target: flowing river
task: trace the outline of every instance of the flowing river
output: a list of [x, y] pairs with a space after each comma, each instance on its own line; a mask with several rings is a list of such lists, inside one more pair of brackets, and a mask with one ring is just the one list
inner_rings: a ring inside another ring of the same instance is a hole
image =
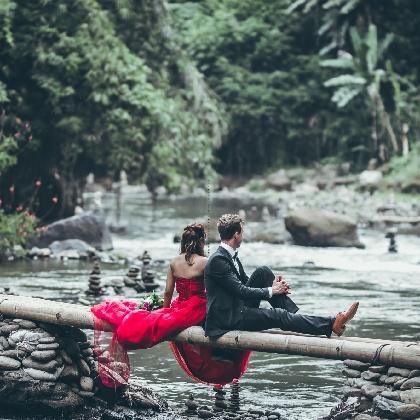
[[[287, 279], [292, 286], [292, 296], [299, 306], [302, 313], [330, 315], [344, 309], [354, 300], [361, 301], [358, 316], [348, 326], [347, 335], [387, 339], [420, 340], [420, 238], [412, 236], [397, 236], [398, 254], [389, 254], [383, 232], [360, 231], [361, 240], [366, 244], [366, 249], [330, 248], [313, 248], [288, 245], [272, 245], [264, 243], [247, 243], [246, 239], [240, 250], [240, 258], [249, 274], [258, 265], [267, 265]], [[341, 374], [342, 364], [337, 361], [285, 355], [254, 353], [247, 372], [241, 381], [242, 405], [246, 408], [274, 409], [288, 419], [316, 419], [325, 415], [339, 400], [343, 378]], [[133, 258], [148, 250], [154, 261], [152, 268], [163, 288], [168, 261], [178, 252], [179, 245], [173, 242], [173, 235], [180, 232], [187, 223], [208, 213], [206, 197], [181, 200], [162, 200], [153, 206], [148, 193], [138, 192], [123, 196], [120, 219], [128, 227], [126, 233], [113, 235], [115, 253]], [[0, 290], [7, 286], [16, 294], [73, 302], [86, 298], [85, 292], [92, 263], [76, 261], [39, 260], [3, 263], [0, 267]], [[174, 360], [166, 342], [153, 348], [130, 353], [133, 380], [149, 386], [167, 400], [175, 412], [181, 410], [188, 395], [192, 393], [199, 403], [213, 405], [213, 391], [205, 385], [197, 384], [187, 377]], [[121, 276], [127, 272], [128, 265], [101, 263], [102, 278]], [[227, 200], [210, 209], [212, 218], [226, 211], [237, 212], [240, 208], [238, 203]], [[115, 222], [115, 197], [111, 194], [104, 197], [103, 206], [109, 220]]]

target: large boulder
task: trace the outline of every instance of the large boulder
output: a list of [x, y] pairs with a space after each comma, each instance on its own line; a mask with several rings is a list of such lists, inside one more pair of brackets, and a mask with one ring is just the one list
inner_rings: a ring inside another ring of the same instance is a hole
[[274, 189], [278, 191], [288, 190], [289, 192], [292, 188], [292, 182], [284, 170], [280, 170], [268, 176], [266, 180], [266, 185], [270, 188]]
[[55, 241], [62, 241], [70, 239], [79, 239], [96, 248], [102, 250], [108, 250], [112, 249], [112, 242], [110, 234], [103, 217], [97, 213], [88, 212], [58, 221], [47, 226], [45, 231], [39, 236], [32, 240], [31, 245], [36, 247], [43, 248], [47, 247]]
[[285, 217], [285, 226], [292, 236], [294, 241], [297, 245], [308, 246], [333, 247], [351, 247], [364, 248], [358, 237], [356, 223], [348, 217], [343, 215], [323, 210], [309, 209], [302, 209], [300, 210], [295, 210]]
[[382, 172], [377, 170], [366, 170], [359, 174], [359, 183], [361, 188], [363, 189], [370, 190], [374, 190], [378, 189], [381, 185], [382, 184], [383, 176]]

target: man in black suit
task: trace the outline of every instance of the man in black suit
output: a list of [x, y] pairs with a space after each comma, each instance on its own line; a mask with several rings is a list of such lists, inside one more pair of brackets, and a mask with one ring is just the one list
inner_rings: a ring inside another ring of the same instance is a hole
[[[296, 314], [298, 307], [287, 295], [289, 291], [289, 285], [280, 276], [276, 277], [268, 267], [258, 267], [249, 279], [245, 273], [241, 263], [237, 256], [237, 250], [242, 243], [243, 231], [243, 220], [237, 214], [225, 214], [218, 220], [218, 229], [222, 241], [216, 252], [210, 256], [205, 269], [205, 281], [207, 300], [207, 310], [205, 326], [205, 336], [216, 338], [231, 330], [259, 331], [272, 328], [279, 328], [283, 330], [316, 335], [325, 335], [330, 337], [332, 332], [340, 336], [344, 331], [346, 322], [353, 318], [358, 308], [358, 302], [353, 303], [346, 312], [341, 312], [335, 316], [313, 316]], [[268, 300], [273, 308], [268, 309], [259, 308], [261, 300]]]

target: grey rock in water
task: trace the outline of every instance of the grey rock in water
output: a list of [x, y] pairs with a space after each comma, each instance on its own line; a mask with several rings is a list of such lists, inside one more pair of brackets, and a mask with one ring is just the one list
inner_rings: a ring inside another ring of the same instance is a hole
[[390, 400], [378, 395], [373, 400], [373, 413], [383, 418], [390, 419], [395, 419], [399, 417], [396, 412], [399, 407], [403, 405], [401, 402]]
[[420, 417], [420, 408], [418, 405], [412, 404], [405, 404], [401, 406], [400, 406], [396, 409], [396, 413], [399, 418], [404, 419], [415, 419], [419, 417]]
[[385, 383], [387, 385], [392, 385], [401, 380], [403, 378], [400, 376], [388, 376], [385, 380], [384, 384]]
[[376, 373], [381, 373], [381, 374], [386, 372], [387, 371], [387, 367], [384, 365], [374, 365], [369, 367], [369, 371]]
[[362, 378], [369, 381], [377, 381], [381, 375], [378, 373], [372, 372], [368, 370], [368, 371], [363, 372], [361, 375]]
[[403, 378], [397, 381], [393, 384], [393, 388], [394, 390], [396, 389], [400, 389], [403, 384], [409, 379], [407, 378]]
[[416, 369], [411, 371], [409, 376], [407, 377], [410, 379], [414, 377], [419, 377], [420, 375], [420, 370]]
[[37, 328], [37, 324], [29, 320], [18, 319], [14, 319], [16, 320], [12, 320], [16, 323], [21, 327], [27, 329], [33, 329]]
[[20, 368], [21, 367], [21, 363], [20, 361], [13, 358], [8, 357], [4, 356], [0, 356], [0, 370], [16, 370]]
[[351, 369], [343, 369], [342, 371], [343, 375], [349, 378], [358, 378], [361, 376], [361, 372], [359, 370]]
[[345, 386], [344, 388], [343, 386], [343, 393], [345, 397], [359, 397], [361, 394], [361, 390], [358, 388], [353, 387], [349, 387]]
[[16, 359], [16, 360], [20, 360], [24, 357], [26, 356], [27, 352], [23, 350], [19, 349], [12, 349], [8, 350], [2, 350], [4, 351], [0, 352], [0, 356], [10, 357]]
[[93, 380], [89, 377], [84, 376], [80, 378], [80, 386], [83, 391], [92, 392], [94, 385]]
[[396, 376], [407, 377], [410, 375], [411, 371], [410, 369], [406, 369], [394, 367], [390, 367], [388, 370], [388, 376]]
[[362, 386], [361, 390], [363, 395], [364, 395], [367, 397], [372, 399], [381, 393], [385, 390], [385, 387], [383, 386], [371, 384], [367, 385]]
[[60, 254], [66, 251], [76, 251], [80, 255], [91, 256], [95, 254], [95, 248], [89, 245], [85, 242], [79, 239], [66, 239], [68, 240], [55, 241], [49, 245], [49, 247], [53, 254]]
[[31, 353], [31, 357], [37, 361], [46, 362], [53, 360], [57, 355], [56, 351], [54, 350], [35, 350], [35, 351]]
[[401, 391], [400, 394], [401, 401], [405, 403], [414, 404], [420, 405], [420, 389], [416, 388], [415, 388], [405, 391]]
[[385, 382], [388, 378], [388, 376], [386, 375], [381, 375], [378, 380], [378, 381], [380, 384], [384, 384]]
[[370, 366], [368, 363], [361, 362], [356, 360], [347, 359], [343, 362], [348, 368], [361, 371], [367, 370]]
[[20, 329], [20, 326], [16, 324], [8, 324], [0, 327], [0, 334], [8, 334], [12, 332]]
[[400, 388], [402, 391], [414, 388], [420, 388], [420, 377], [413, 377], [415, 378], [407, 379], [400, 387]]
[[312, 209], [303, 209], [299, 210], [295, 210], [285, 217], [285, 226], [292, 236], [294, 241], [298, 245], [327, 247], [331, 246], [342, 247], [350, 247], [365, 248], [358, 238], [356, 222], [348, 217], [340, 214], [322, 210]]
[[33, 239], [30, 246], [36, 246], [42, 248], [47, 247], [55, 241], [63, 241], [69, 239], [79, 239], [98, 249], [104, 250], [108, 250], [112, 249], [112, 242], [110, 233], [105, 223], [104, 217], [97, 213], [87, 212], [75, 216], [57, 221], [47, 226], [47, 230], [37, 238]]
[[55, 350], [59, 348], [59, 343], [55, 342], [51, 343], [45, 343], [47, 344], [42, 343], [38, 344], [36, 348], [38, 350]]
[[56, 342], [56, 338], [52, 336], [47, 336], [49, 337], [43, 337], [39, 339], [39, 343], [42, 344], [50, 344]]
[[383, 396], [383, 397], [391, 400], [400, 401], [400, 392], [396, 391], [385, 390], [379, 395]]
[[45, 371], [32, 368], [24, 368], [25, 372], [34, 379], [37, 380], [45, 381], [49, 381], [53, 382], [57, 380], [59, 374], [57, 371], [53, 373], [50, 373]]
[[7, 339], [5, 337], [1, 336], [0, 337], [0, 346], [4, 349], [8, 349], [10, 346]]
[[354, 420], [381, 420], [380, 417], [374, 416], [372, 416], [368, 414], [362, 413], [363, 414], [358, 414], [355, 418], [354, 416]]

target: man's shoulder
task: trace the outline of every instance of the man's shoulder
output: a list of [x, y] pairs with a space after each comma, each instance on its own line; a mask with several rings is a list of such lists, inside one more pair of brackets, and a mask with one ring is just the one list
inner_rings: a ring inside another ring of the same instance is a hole
[[213, 266], [221, 264], [229, 264], [229, 260], [228, 257], [218, 250], [212, 254], [208, 259], [206, 265], [206, 271]]

